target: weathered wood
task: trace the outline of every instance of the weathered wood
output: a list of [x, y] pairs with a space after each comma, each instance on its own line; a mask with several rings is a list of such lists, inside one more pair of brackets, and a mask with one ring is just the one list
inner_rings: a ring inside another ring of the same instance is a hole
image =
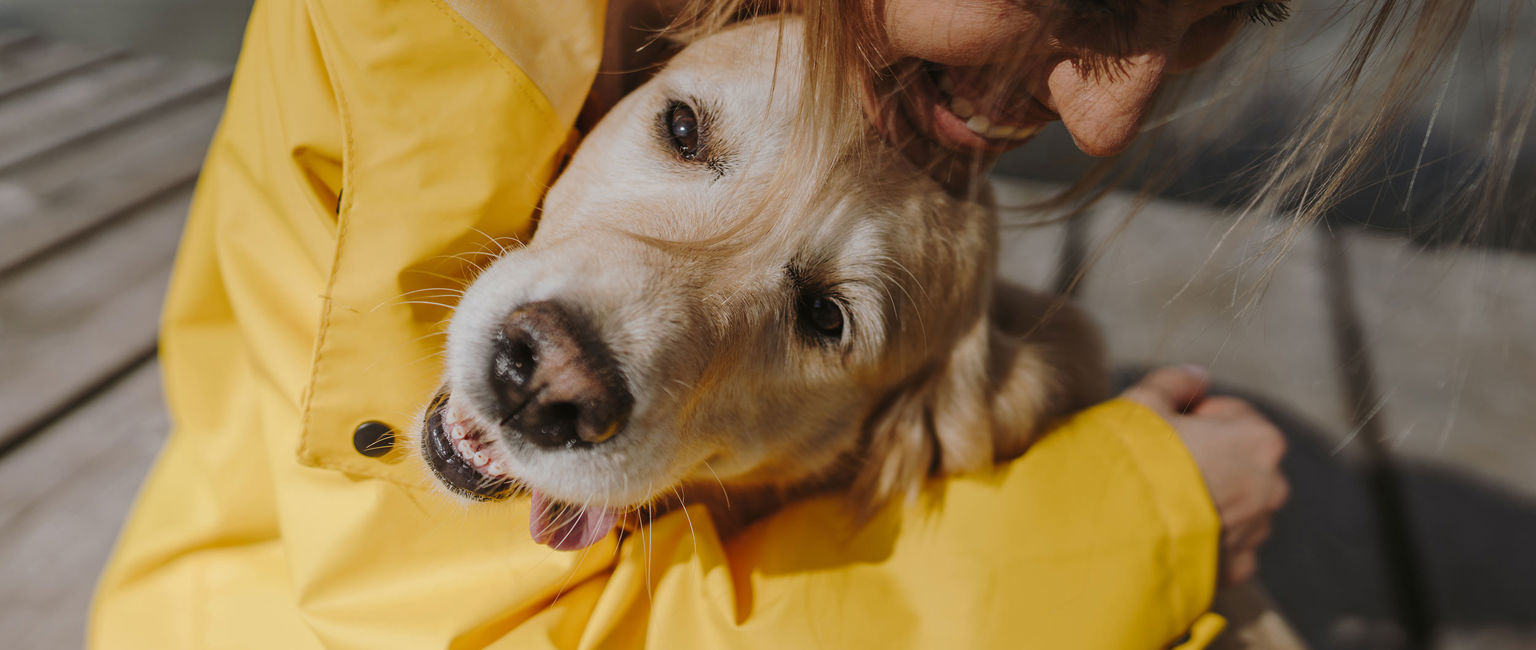
[[1254, 216], [1243, 222], [1204, 206], [1166, 201], [1153, 202], [1119, 230], [1135, 198], [1123, 193], [1106, 198], [1083, 225], [1083, 255], [1092, 265], [1080, 288], [1079, 299], [1104, 329], [1112, 360], [1123, 367], [1191, 363], [1207, 365], [1218, 385], [1253, 398], [1264, 398], [1303, 417], [1334, 441], [1341, 441], [1353, 426], [1330, 333], [1332, 325], [1316, 239], [1298, 236], [1278, 260], [1268, 248], [1282, 222]]
[[0, 55], [2, 55], [19, 48], [26, 46], [40, 40], [34, 35], [24, 31], [11, 29], [0, 29]]
[[82, 648], [86, 613], [94, 586], [138, 486], [153, 460], [169, 427], [160, 392], [158, 364], [148, 361], [0, 461], [0, 577], [0, 629], [6, 648]]
[[149, 200], [184, 187], [196, 178], [209, 139], [222, 111], [223, 99], [210, 97], [158, 114], [131, 129], [114, 130], [86, 146], [65, 147], [0, 175], [0, 277], [17, 265], [87, 232]]
[[67, 44], [47, 41], [35, 41], [26, 45], [14, 47], [0, 55], [0, 101], [48, 82], [96, 65], [125, 56], [121, 52], [101, 50], [91, 50]]
[[38, 427], [108, 377], [148, 354], [154, 347], [158, 316], [174, 251], [187, 208], [189, 192], [184, 191], [154, 202], [67, 248], [0, 280], [0, 367], [6, 370], [0, 377], [0, 448]]
[[1528, 499], [1536, 499], [1536, 479], [1531, 475], [1536, 452], [1536, 259], [1516, 253], [1462, 249], [1422, 250], [1403, 240], [1352, 232], [1345, 241], [1361, 326], [1372, 343], [1383, 435], [1398, 456], [1457, 468], [1469, 474], [1497, 480], [1500, 486]]
[[1353, 296], [1352, 309], [1361, 338], [1370, 342], [1371, 389], [1364, 409], [1374, 414], [1370, 431], [1390, 452], [1397, 469], [1393, 484], [1403, 505], [1403, 536], [1418, 566], [1425, 611], [1435, 627], [1437, 649], [1531, 648], [1536, 641], [1536, 510], [1536, 400], [1536, 259], [1519, 253], [1453, 247], [1426, 250], [1401, 239], [1360, 232], [1344, 233], [1338, 252]]
[[227, 82], [227, 72], [211, 66], [172, 63], [154, 58], [132, 58], [86, 71], [0, 103], [0, 142], [7, 143], [0, 151], [0, 172], [7, 171], [25, 161], [70, 143], [79, 141], [181, 102], [220, 91]]

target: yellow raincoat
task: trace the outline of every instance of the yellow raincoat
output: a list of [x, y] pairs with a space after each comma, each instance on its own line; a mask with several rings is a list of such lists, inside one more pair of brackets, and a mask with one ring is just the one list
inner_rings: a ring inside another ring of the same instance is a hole
[[436, 496], [399, 447], [379, 456], [381, 423], [402, 428], [435, 386], [444, 296], [469, 269], [455, 254], [485, 249], [487, 234], [528, 236], [533, 210], [559, 159], [599, 59], [604, 3], [465, 0], [269, 0], [256, 4], [223, 123], [212, 145], [180, 253], [164, 319], [162, 354], [167, 393], [176, 428], [144, 488], [99, 587], [88, 635], [94, 648], [803, 648], [1150, 648], [1204, 645], [1222, 623], [1207, 611], [1215, 579], [1218, 522], [1195, 467], [1169, 427], [1138, 405], [1113, 401], [1074, 418], [1018, 460], [990, 474], [935, 483], [917, 505], [893, 506], [865, 527], [852, 528], [834, 496], [798, 504], [725, 543], [701, 509], [674, 513], [621, 543], [611, 537], [584, 552], [554, 552], [529, 540], [527, 502], [465, 507]]

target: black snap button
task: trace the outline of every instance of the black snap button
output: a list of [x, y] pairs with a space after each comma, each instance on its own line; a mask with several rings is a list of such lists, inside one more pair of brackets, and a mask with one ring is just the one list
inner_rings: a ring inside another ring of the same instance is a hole
[[357, 452], [367, 457], [380, 457], [391, 451], [395, 441], [395, 432], [389, 425], [377, 421], [367, 421], [358, 425], [354, 431], [353, 438], [353, 445]]

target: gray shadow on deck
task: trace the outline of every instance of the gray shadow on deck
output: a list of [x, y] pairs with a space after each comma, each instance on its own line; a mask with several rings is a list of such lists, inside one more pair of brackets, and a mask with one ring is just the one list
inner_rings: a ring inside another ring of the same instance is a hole
[[[1394, 592], [1401, 576], [1391, 576], [1380, 529], [1381, 513], [1371, 489], [1368, 471], [1334, 452], [1334, 436], [1324, 436], [1321, 429], [1266, 398], [1227, 389], [1218, 383], [1211, 393], [1239, 396], [1253, 404], [1283, 431], [1290, 445], [1282, 467], [1292, 486], [1290, 501], [1276, 516], [1274, 532], [1261, 554], [1260, 578], [1292, 625], [1316, 649], [1391, 649], [1415, 647]], [[1422, 464], [1398, 462], [1394, 468], [1407, 509], [1406, 515], [1417, 557], [1415, 579], [1424, 586], [1428, 619], [1419, 623], [1435, 639], [1452, 632], [1517, 631], [1526, 639], [1536, 628], [1536, 504], [1462, 473]], [[1125, 387], [1144, 374], [1146, 369], [1124, 369], [1115, 373], [1116, 386]]]

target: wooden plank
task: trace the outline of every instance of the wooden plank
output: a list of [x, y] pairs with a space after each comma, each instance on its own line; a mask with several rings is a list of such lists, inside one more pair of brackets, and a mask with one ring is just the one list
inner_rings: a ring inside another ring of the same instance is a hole
[[9, 52], [29, 45], [38, 40], [36, 36], [24, 31], [12, 29], [0, 29], [0, 54], [5, 54]]
[[1332, 441], [1342, 441], [1352, 429], [1349, 406], [1330, 336], [1332, 322], [1326, 299], [1326, 277], [1320, 263], [1322, 252], [1312, 231], [1297, 238], [1276, 264], [1266, 248], [1283, 223], [1255, 216], [1241, 223], [1207, 206], [1169, 201], [1153, 201], [1121, 231], [1119, 227], [1134, 202], [1134, 196], [1119, 193], [1106, 197], [1083, 224], [1084, 257], [1094, 264], [1080, 287], [1079, 300], [1103, 328], [1113, 362], [1120, 367], [1191, 363], [1207, 365], [1217, 385], [1282, 406], [1309, 422]]
[[92, 50], [58, 42], [40, 41], [25, 47], [18, 47], [0, 57], [0, 101], [40, 85], [99, 64], [122, 57], [123, 53], [112, 51]]
[[1341, 249], [1361, 337], [1370, 344], [1373, 428], [1392, 455], [1397, 469], [1395, 486], [1403, 504], [1405, 535], [1419, 564], [1427, 618], [1436, 625], [1436, 648], [1531, 648], [1536, 636], [1536, 493], [1536, 367], [1536, 257], [1515, 252], [1453, 247], [1426, 249], [1403, 239], [1356, 231], [1342, 234]]
[[131, 58], [95, 68], [0, 103], [0, 142], [7, 143], [0, 151], [0, 171], [5, 171], [29, 159], [70, 143], [84, 139], [187, 99], [220, 91], [227, 82], [228, 73], [214, 66], [173, 63], [153, 58]]
[[223, 98], [209, 97], [159, 114], [131, 129], [117, 129], [92, 142], [90, 146], [66, 147], [0, 175], [0, 274], [137, 206], [194, 181], [210, 138], [222, 111]]
[[1446, 466], [1494, 481], [1514, 493], [1536, 501], [1536, 400], [1536, 258], [1516, 253], [1467, 249], [1423, 250], [1407, 241], [1351, 232], [1345, 240], [1361, 325], [1372, 346], [1383, 433], [1398, 456]]
[[94, 586], [134, 495], [162, 443], [169, 426], [160, 391], [158, 364], [148, 361], [79, 408], [51, 425], [38, 437], [0, 460], [0, 576], [0, 634], [7, 648], [82, 648], [86, 616]]
[[189, 190], [159, 200], [62, 250], [0, 280], [0, 368], [7, 369], [0, 377], [0, 449], [33, 430], [99, 384], [153, 350], [159, 313], [173, 255], [191, 196]]

